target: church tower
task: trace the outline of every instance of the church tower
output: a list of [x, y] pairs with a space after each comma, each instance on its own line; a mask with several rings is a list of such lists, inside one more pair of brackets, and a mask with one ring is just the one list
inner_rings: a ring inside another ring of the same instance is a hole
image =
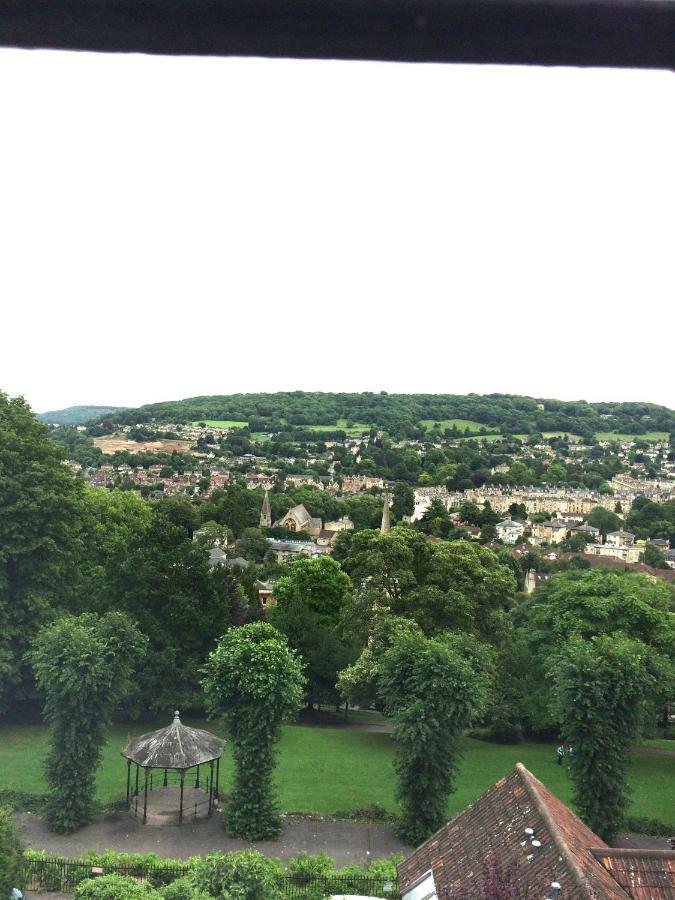
[[271, 527], [272, 523], [271, 508], [269, 498], [269, 492], [266, 488], [264, 492], [264, 496], [260, 518], [259, 528]]
[[388, 533], [390, 529], [390, 495], [386, 491], [383, 495], [383, 505], [381, 525], [380, 530], [382, 534]]

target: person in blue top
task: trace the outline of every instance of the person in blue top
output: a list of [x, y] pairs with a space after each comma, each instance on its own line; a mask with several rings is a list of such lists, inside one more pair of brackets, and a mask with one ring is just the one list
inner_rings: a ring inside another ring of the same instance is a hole
[[563, 745], [559, 745], [556, 751], [557, 761], [558, 765], [562, 767], [563, 763], [565, 753]]

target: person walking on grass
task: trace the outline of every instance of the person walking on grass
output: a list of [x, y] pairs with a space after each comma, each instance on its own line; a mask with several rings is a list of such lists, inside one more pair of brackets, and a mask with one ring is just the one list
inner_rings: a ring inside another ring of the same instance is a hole
[[564, 759], [565, 752], [564, 747], [561, 743], [558, 747], [556, 751], [557, 760], [557, 764], [562, 767]]

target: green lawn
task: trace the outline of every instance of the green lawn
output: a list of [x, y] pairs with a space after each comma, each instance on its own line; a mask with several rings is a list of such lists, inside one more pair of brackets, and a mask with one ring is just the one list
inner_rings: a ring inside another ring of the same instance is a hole
[[249, 423], [246, 421], [224, 420], [206, 419], [201, 419], [192, 423], [193, 425], [197, 425], [201, 422], [204, 422], [207, 426], [215, 428], [239, 428], [246, 427]]
[[[378, 803], [391, 810], [396, 810], [392, 739], [389, 735], [346, 728], [326, 728], [288, 726], [283, 729], [277, 777], [282, 807], [285, 811], [312, 812], [323, 814]], [[524, 743], [514, 746], [498, 745], [466, 738], [463, 742], [465, 753], [457, 781], [457, 788], [448, 805], [449, 816], [457, 813], [509, 770], [520, 760], [564, 802], [571, 803], [570, 783], [565, 769], [556, 766], [554, 744]], [[47, 734], [46, 726], [2, 726], [0, 730], [0, 787], [35, 792], [45, 790], [42, 770]], [[675, 757], [636, 755], [631, 760], [630, 784], [633, 790], [632, 815], [649, 817], [675, 823], [675, 801], [671, 790], [675, 775]], [[119, 753], [129, 736], [158, 726], [137, 727], [113, 726], [97, 778], [97, 795], [104, 802], [124, 794], [126, 780], [126, 766]], [[221, 770], [221, 784], [226, 792], [232, 776], [231, 755], [226, 752]], [[193, 725], [219, 730], [204, 722], [188, 721]]]
[[658, 431], [653, 431], [641, 435], [621, 433], [605, 432], [597, 432], [594, 437], [600, 441], [644, 441], [651, 442], [668, 441], [670, 436], [668, 432]]

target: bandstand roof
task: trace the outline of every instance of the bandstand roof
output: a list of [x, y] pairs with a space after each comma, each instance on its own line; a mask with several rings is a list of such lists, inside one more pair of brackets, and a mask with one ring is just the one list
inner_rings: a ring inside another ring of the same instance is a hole
[[217, 759], [223, 754], [224, 740], [205, 730], [193, 728], [183, 725], [176, 710], [172, 724], [166, 727], [130, 740], [122, 752], [123, 756], [143, 767], [174, 769], [187, 769]]

